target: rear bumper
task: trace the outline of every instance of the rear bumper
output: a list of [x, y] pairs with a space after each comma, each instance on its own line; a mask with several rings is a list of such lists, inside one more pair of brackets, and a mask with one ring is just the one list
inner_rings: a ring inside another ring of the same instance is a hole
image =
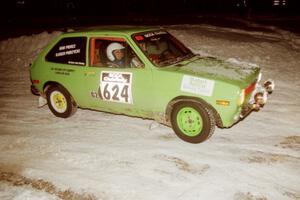
[[257, 86], [254, 92], [253, 92], [249, 102], [243, 106], [240, 116], [240, 119], [242, 119], [249, 115], [252, 111], [258, 111], [262, 108], [263, 108], [266, 103], [267, 103], [268, 97], [274, 91], [275, 85], [274, 81], [272, 80], [266, 80], [263, 85], [257, 85]]

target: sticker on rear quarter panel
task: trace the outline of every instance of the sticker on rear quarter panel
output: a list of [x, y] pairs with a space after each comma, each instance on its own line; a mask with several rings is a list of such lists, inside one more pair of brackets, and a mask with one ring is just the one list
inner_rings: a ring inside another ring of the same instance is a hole
[[102, 71], [100, 77], [100, 94], [102, 99], [107, 101], [111, 101], [115, 102], [132, 104], [133, 103], [132, 96], [132, 73], [124, 72], [106, 71]]
[[212, 95], [214, 88], [214, 83], [216, 82], [208, 79], [206, 79], [192, 76], [184, 75], [182, 79], [181, 86], [181, 90], [185, 92], [193, 93], [198, 95], [211, 96], [213, 96]]

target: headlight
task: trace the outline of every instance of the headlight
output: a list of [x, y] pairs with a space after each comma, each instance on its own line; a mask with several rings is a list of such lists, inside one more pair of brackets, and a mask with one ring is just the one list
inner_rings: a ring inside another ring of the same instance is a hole
[[242, 105], [244, 103], [245, 99], [245, 90], [243, 90], [245, 89], [241, 90], [238, 101], [238, 103], [237, 101], [238, 105]]
[[258, 76], [258, 78], [257, 82], [259, 82], [260, 81], [262, 77], [262, 73], [260, 72]]

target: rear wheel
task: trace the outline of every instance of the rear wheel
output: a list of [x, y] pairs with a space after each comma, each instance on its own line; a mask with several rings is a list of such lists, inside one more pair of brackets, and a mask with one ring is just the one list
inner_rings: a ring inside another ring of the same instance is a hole
[[212, 112], [202, 104], [193, 102], [180, 102], [175, 105], [171, 115], [171, 121], [172, 127], [177, 136], [183, 140], [187, 142], [194, 143], [198, 143], [202, 142], [206, 140], [214, 133], [215, 125], [215, 121]]
[[46, 93], [48, 106], [51, 111], [54, 115], [58, 117], [65, 118], [69, 117], [75, 113], [77, 109], [77, 106], [70, 95], [67, 91], [67, 90], [60, 86], [54, 85], [56, 86], [51, 86], [47, 89]]

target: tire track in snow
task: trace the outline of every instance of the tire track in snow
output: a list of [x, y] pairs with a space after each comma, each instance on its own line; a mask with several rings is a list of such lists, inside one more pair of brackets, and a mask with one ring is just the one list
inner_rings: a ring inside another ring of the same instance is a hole
[[42, 179], [37, 179], [39, 180], [27, 178], [25, 177], [12, 172], [0, 172], [0, 181], [4, 181], [10, 183], [14, 186], [20, 187], [25, 186], [30, 186], [35, 189], [41, 191], [54, 195], [58, 197], [63, 200], [96, 200], [96, 199], [95, 195], [83, 193], [85, 194], [80, 194], [76, 193], [70, 189], [64, 190], [62, 190], [58, 188], [53, 184], [51, 182], [45, 181]]

